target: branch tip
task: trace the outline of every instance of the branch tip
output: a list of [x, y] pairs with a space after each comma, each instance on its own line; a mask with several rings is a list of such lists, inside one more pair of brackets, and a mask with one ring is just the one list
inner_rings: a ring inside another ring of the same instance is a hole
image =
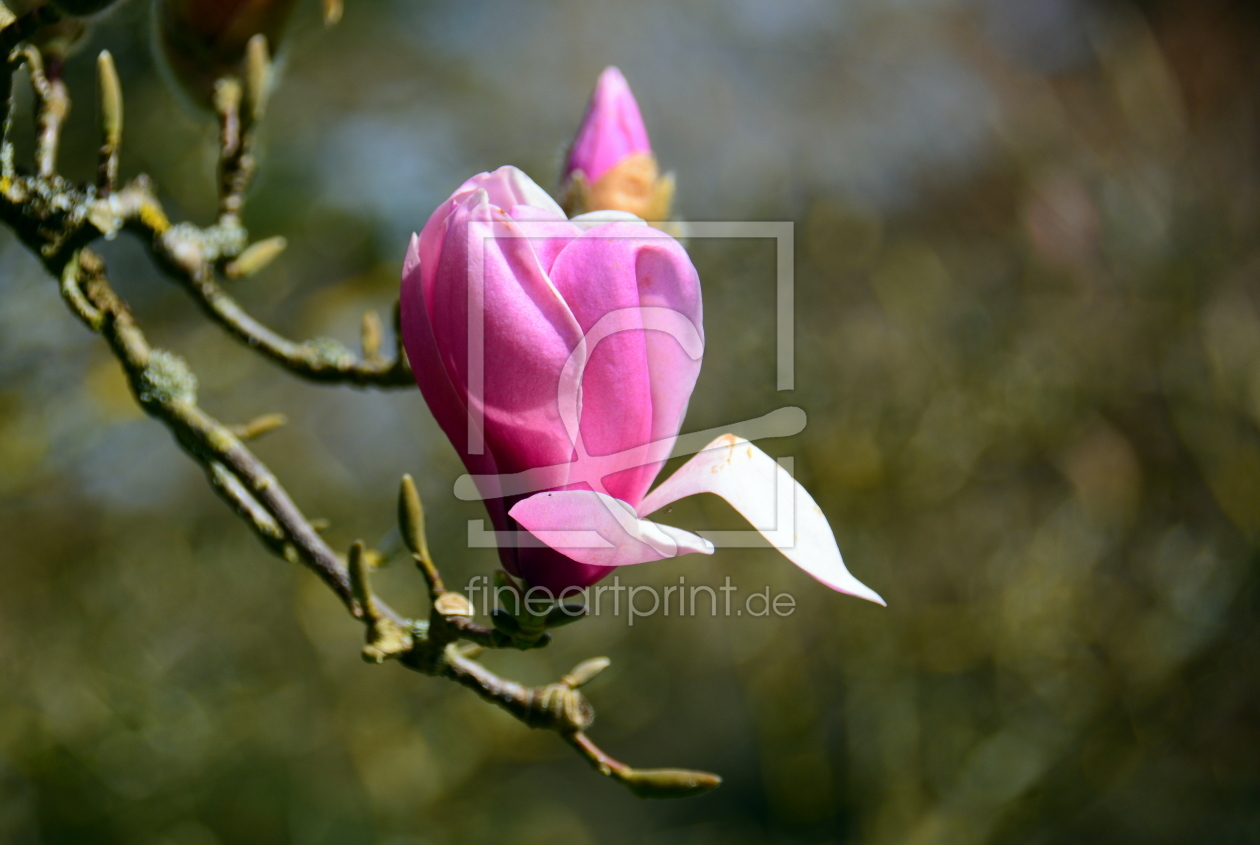
[[243, 131], [249, 132], [253, 126], [262, 120], [266, 109], [271, 65], [270, 54], [266, 36], [260, 33], [252, 36], [247, 43], [244, 70], [243, 110], [242, 108]]
[[612, 777], [628, 787], [632, 793], [641, 798], [662, 799], [687, 798], [707, 793], [717, 788], [723, 782], [720, 776], [708, 772], [679, 769], [638, 769], [628, 768], [620, 772], [613, 771]]
[[282, 236], [273, 236], [249, 245], [234, 259], [225, 266], [224, 273], [228, 278], [237, 279], [252, 276], [261, 271], [276, 259], [287, 247], [287, 239]]
[[230, 430], [235, 436], [244, 441], [257, 439], [288, 424], [288, 417], [281, 413], [269, 413], [257, 417], [245, 424], [231, 427]]

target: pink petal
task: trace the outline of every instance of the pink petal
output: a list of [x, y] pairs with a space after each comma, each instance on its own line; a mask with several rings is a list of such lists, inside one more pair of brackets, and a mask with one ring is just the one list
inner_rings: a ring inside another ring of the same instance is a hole
[[[587, 454], [598, 457], [631, 451], [612, 466], [596, 460], [574, 468], [569, 481], [580, 481], [636, 505], [656, 477], [678, 432], [700, 368], [703, 337], [699, 279], [687, 253], [677, 241], [642, 223], [614, 222], [595, 227], [569, 243], [556, 259], [550, 276], [584, 333], [600, 333], [601, 322], [611, 317], [621, 329], [588, 344], [581, 388], [581, 440]], [[662, 322], [656, 312], [668, 312], [677, 319]]]
[[[815, 578], [833, 589], [884, 605], [882, 598], [851, 575], [845, 566], [830, 526], [812, 497], [775, 461], [748, 441], [728, 434], [717, 439], [667, 479], [643, 500], [636, 512], [647, 515], [679, 499], [700, 493], [713, 493], [725, 499], [785, 556]], [[775, 525], [780, 510], [795, 515], [795, 526]]]
[[590, 183], [596, 182], [610, 169], [627, 156], [636, 153], [651, 153], [650, 141], [637, 103], [624, 77], [616, 67], [609, 67], [603, 71], [598, 80], [586, 113], [570, 152], [565, 170], [566, 176], [575, 171], [582, 171]]
[[628, 503], [607, 495], [586, 490], [542, 492], [519, 502], [508, 513], [532, 534], [552, 548], [583, 564], [594, 566], [611, 567], [654, 561], [695, 552], [711, 554], [714, 546], [702, 538], [685, 531], [638, 518]]
[[[425, 295], [435, 342], [446, 373], [470, 408], [483, 415], [485, 445], [494, 455], [500, 472], [514, 472], [536, 467], [559, 465], [571, 460], [573, 450], [560, 419], [556, 398], [562, 367], [582, 334], [565, 301], [551, 284], [521, 226], [490, 203], [483, 191], [452, 212], [432, 285]], [[467, 433], [454, 441], [461, 454], [467, 454]], [[567, 471], [559, 470], [549, 487], [566, 483]], [[470, 334], [480, 327], [482, 339], [470, 344]], [[480, 391], [474, 382], [478, 374], [484, 381]], [[427, 289], [430, 279], [421, 267]]]
[[[468, 442], [470, 419], [461, 391], [456, 388], [445, 369], [438, 351], [428, 310], [424, 301], [420, 256], [420, 238], [413, 235], [404, 262], [404, 270], [400, 291], [400, 323], [408, 359], [421, 392], [434, 417], [454, 445]], [[488, 450], [472, 456], [456, 446], [466, 466], [475, 477], [479, 492], [485, 499], [493, 523], [501, 530], [506, 527], [506, 507], [500, 498], [497, 480], [499, 470], [493, 456]]]
[[562, 210], [552, 197], [521, 170], [513, 166], [503, 166], [492, 172], [479, 174], [469, 179], [455, 191], [453, 198], [472, 191], [486, 190], [489, 203], [508, 213], [516, 206], [532, 206], [541, 212], [535, 219], [567, 219]]

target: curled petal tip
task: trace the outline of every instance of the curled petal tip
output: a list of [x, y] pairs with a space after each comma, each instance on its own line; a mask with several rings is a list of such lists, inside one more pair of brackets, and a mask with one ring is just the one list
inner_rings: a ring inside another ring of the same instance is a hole
[[[886, 606], [882, 598], [855, 578], [846, 568], [829, 523], [809, 493], [776, 461], [748, 441], [730, 433], [716, 439], [660, 485], [639, 504], [638, 512], [647, 515], [683, 497], [700, 493], [713, 493], [725, 499], [789, 560], [830, 588]], [[771, 530], [762, 525], [778, 526]]]
[[842, 586], [829, 584], [832, 588], [850, 595], [870, 601], [883, 607], [887, 607], [886, 601], [877, 593], [854, 578], [851, 583]]

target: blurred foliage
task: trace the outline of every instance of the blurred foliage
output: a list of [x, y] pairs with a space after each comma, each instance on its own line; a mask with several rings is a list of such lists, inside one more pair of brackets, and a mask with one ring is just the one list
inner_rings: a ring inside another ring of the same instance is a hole
[[[361, 310], [391, 303], [407, 234], [467, 175], [511, 162], [549, 181], [598, 70], [618, 63], [637, 91], [663, 167], [677, 171], [682, 212], [692, 218], [796, 221], [796, 391], [774, 393], [774, 254], [767, 242], [692, 242], [705, 287], [709, 348], [687, 429], [722, 425], [792, 403], [810, 413], [804, 434], [764, 446], [787, 457], [833, 522], [852, 572], [888, 598], [887, 611], [828, 592], [766, 550], [736, 550], [622, 571], [630, 584], [717, 583], [791, 591], [798, 610], [788, 618], [596, 618], [563, 630], [547, 650], [485, 658], [529, 683], [552, 680], [581, 658], [606, 652], [614, 664], [589, 690], [601, 714], [593, 736], [630, 764], [674, 763], [722, 772], [725, 786], [700, 800], [644, 803], [586, 769], [551, 735], [534, 733], [454, 686], [359, 661], [359, 628], [309, 574], [269, 558], [154, 422], [139, 417], [113, 361], [62, 309], [54, 286], [9, 235], [0, 236], [0, 518], [7, 577], [0, 609], [0, 841], [19, 843], [722, 843], [1246, 842], [1260, 838], [1260, 632], [1255, 564], [1260, 523], [1260, 294], [1257, 287], [1258, 22], [1250, 4], [1060, 0], [561, 2], [352, 2], [340, 27], [324, 35], [315, 8], [299, 10], [265, 135], [268, 146], [246, 220], [256, 237], [285, 234], [291, 247], [265, 274], [234, 284], [248, 307], [293, 335], [354, 337]], [[221, 336], [122, 239], [105, 246], [114, 276], [156, 341], [187, 356], [200, 375], [202, 404], [228, 420], [283, 410], [295, 423], [257, 447], [311, 515], [330, 517], [335, 544], [388, 532], [398, 475], [414, 473], [431, 516], [431, 544], [452, 585], [492, 570], [492, 556], [464, 549], [465, 521], [482, 513], [449, 493], [460, 466], [414, 391], [383, 395], [297, 384]], [[214, 210], [212, 127], [165, 90], [148, 49], [146, 4], [133, 0], [96, 26], [86, 51], [108, 47], [118, 59], [129, 110], [122, 175], [151, 172], [173, 211], [206, 222]], [[90, 98], [81, 94], [63, 156], [68, 174], [86, 179], [95, 163]], [[398, 566], [378, 573], [378, 589], [403, 611], [422, 607], [420, 578]], [[678, 525], [737, 526], [717, 500], [679, 507]], [[81, 56], [66, 69], [71, 93], [92, 91], [92, 62]], [[33, 130], [19, 120], [20, 161]]]

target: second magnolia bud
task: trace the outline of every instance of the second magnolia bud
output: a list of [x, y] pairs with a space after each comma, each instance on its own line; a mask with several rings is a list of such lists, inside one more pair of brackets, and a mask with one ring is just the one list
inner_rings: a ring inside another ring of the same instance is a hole
[[609, 67], [600, 75], [582, 123], [567, 157], [562, 189], [562, 207], [569, 216], [588, 212], [610, 210], [627, 212], [648, 221], [663, 221], [670, 215], [674, 188], [673, 176], [660, 173], [638, 105], [624, 77], [616, 67]]

